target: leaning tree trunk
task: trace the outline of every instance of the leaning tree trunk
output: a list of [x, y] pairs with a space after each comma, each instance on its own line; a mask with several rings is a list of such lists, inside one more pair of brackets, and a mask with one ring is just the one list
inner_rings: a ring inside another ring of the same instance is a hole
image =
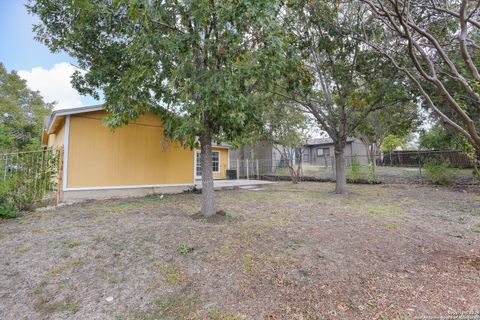
[[339, 142], [335, 144], [335, 168], [336, 182], [335, 193], [340, 194], [344, 194], [347, 192], [346, 183], [346, 168], [345, 149], [346, 143]]
[[200, 139], [201, 146], [202, 176], [202, 204], [201, 213], [204, 217], [208, 217], [214, 215], [216, 210], [214, 190], [214, 185], [212, 169], [212, 161], [211, 136], [208, 131], [201, 134]]

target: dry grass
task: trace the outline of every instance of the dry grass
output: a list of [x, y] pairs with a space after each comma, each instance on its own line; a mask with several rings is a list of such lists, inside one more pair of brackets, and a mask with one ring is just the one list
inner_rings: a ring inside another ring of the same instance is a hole
[[349, 196], [332, 195], [333, 184], [324, 183], [281, 183], [262, 187], [260, 191], [236, 190], [218, 192], [218, 204], [227, 214], [227, 219], [216, 223], [190, 219], [199, 209], [201, 195], [193, 194], [91, 202], [25, 216], [19, 219], [1, 222], [0, 319], [28, 318], [55, 319], [61, 318], [88, 319], [208, 319], [212, 320], [269, 319], [401, 319], [419, 316], [438, 316], [480, 309], [480, 197], [476, 194], [453, 191], [449, 189], [402, 185], [351, 185]]

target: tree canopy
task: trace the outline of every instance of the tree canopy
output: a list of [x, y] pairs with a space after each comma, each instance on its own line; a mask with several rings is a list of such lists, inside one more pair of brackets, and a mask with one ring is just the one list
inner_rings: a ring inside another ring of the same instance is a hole
[[202, 151], [202, 188], [204, 196], [202, 211], [206, 216], [214, 213], [213, 183], [211, 169], [211, 140], [224, 141], [240, 138], [252, 128], [260, 125], [260, 104], [262, 96], [256, 83], [268, 81], [272, 74], [262, 72], [259, 68], [259, 53], [274, 41], [277, 28], [276, 18], [281, 3], [274, 0], [248, 0], [232, 1], [228, 0], [172, 1], [103, 1], [39, 0], [28, 4], [29, 10], [40, 18], [41, 23], [35, 26], [37, 37], [53, 51], [64, 51], [77, 59], [79, 67], [86, 71], [74, 74], [74, 86], [82, 93], [97, 96], [98, 89], [104, 91], [105, 107], [110, 114], [106, 122], [113, 127], [120, 126], [148, 111], [154, 112], [163, 119], [165, 135], [191, 146], [196, 145], [198, 136]]
[[431, 129], [420, 132], [419, 139], [419, 147], [423, 149], [440, 150], [455, 150], [467, 152], [472, 152], [472, 147], [464, 137], [460, 134], [452, 129], [448, 129], [439, 124], [434, 125]]
[[[371, 112], [397, 105], [410, 97], [403, 91], [404, 79], [383, 59], [381, 55], [365, 45], [355, 37], [356, 28], [360, 28], [366, 11], [359, 3], [350, 2], [302, 1], [289, 1], [289, 7], [282, 13], [281, 20], [288, 33], [287, 38], [288, 46], [282, 51], [285, 57], [293, 56], [299, 59], [300, 67], [293, 71], [283, 73], [287, 76], [278, 80], [273, 92], [291, 102], [292, 106], [314, 118], [317, 125], [328, 134], [335, 144], [336, 176], [336, 193], [346, 193], [346, 175], [345, 170], [346, 162], [344, 154], [347, 138], [355, 133], [357, 128], [364, 123]], [[292, 59], [284, 59], [288, 61], [297, 61]], [[291, 63], [285, 67], [291, 67]]]
[[416, 130], [422, 121], [417, 105], [414, 103], [407, 100], [403, 103], [390, 108], [382, 109], [373, 112], [368, 115], [365, 120], [356, 130], [356, 135], [358, 135], [367, 146], [367, 151], [371, 162], [374, 163], [376, 158], [379, 154], [381, 146], [385, 146], [383, 141], [388, 137], [394, 137], [404, 139]]
[[38, 149], [41, 145], [41, 140], [43, 121], [45, 116], [50, 114], [53, 106], [52, 104], [45, 103], [39, 93], [28, 88], [25, 81], [20, 78], [16, 72], [8, 72], [4, 65], [0, 62], [0, 153], [19, 151], [23, 151], [29, 149]]
[[460, 133], [480, 152], [479, 118], [480, 102], [479, 84], [480, 80], [478, 60], [480, 56], [479, 38], [480, 34], [479, 2], [468, 0], [438, 1], [409, 1], [363, 0], [375, 19], [366, 21], [363, 29], [358, 32], [360, 37], [370, 46], [385, 56], [398, 70], [403, 72], [417, 88], [423, 99], [424, 104], [433, 111], [442, 122]]

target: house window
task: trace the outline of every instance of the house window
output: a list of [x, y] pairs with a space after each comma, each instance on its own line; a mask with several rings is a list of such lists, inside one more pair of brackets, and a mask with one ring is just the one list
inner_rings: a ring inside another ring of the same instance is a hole
[[323, 156], [330, 156], [330, 149], [328, 148], [317, 148], [317, 155], [318, 157]]
[[201, 162], [201, 152], [198, 152], [197, 150], [196, 155], [196, 174], [197, 176], [201, 176], [201, 171], [202, 173], [201, 167], [202, 169]]
[[[212, 170], [215, 174], [216, 173], [220, 172], [220, 152], [218, 151], [212, 151]], [[196, 154], [196, 174], [197, 176], [201, 176], [202, 170], [201, 156], [201, 152], [197, 151]]]
[[220, 170], [220, 161], [219, 163], [220, 157], [220, 153], [217, 151], [212, 151], [212, 168], [213, 172], [219, 172]]

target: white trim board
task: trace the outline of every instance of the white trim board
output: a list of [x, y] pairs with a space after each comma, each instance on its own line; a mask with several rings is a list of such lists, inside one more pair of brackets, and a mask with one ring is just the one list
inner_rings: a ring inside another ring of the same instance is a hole
[[142, 185], [137, 185], [115, 186], [110, 186], [88, 187], [79, 187], [67, 188], [63, 190], [65, 191], [79, 191], [100, 190], [106, 190], [125, 189], [129, 189], [150, 188], [172, 187], [188, 186], [192, 186], [195, 184], [190, 184], [186, 183], [188, 184], [164, 184]]
[[67, 188], [68, 174], [68, 156], [69, 150], [70, 130], [70, 115], [67, 115], [65, 124], [64, 141], [64, 145], [63, 164], [62, 189], [64, 192]]
[[193, 149], [193, 184], [195, 184], [196, 178], [196, 168], [197, 156], [196, 154], [197, 150], [195, 149]]
[[212, 150], [212, 167], [213, 165], [213, 154], [214, 152], [218, 153], [218, 169], [217, 171], [213, 171], [213, 167], [212, 169], [212, 173], [220, 173], [221, 171], [221, 153], [220, 151]]
[[[201, 175], [198, 175], [197, 172], [196, 167], [197, 169], [197, 153], [201, 153], [201, 151], [197, 150], [195, 151], [194, 168], [194, 180], [196, 180], [201, 179]], [[212, 174], [219, 173], [221, 173], [221, 152], [217, 150], [211, 150], [212, 154], [215, 152], [216, 153], [218, 153], [218, 171], [213, 171], [213, 167], [212, 170]], [[212, 164], [213, 162], [213, 156], [212, 158]], [[229, 160], [228, 156], [227, 158]], [[228, 151], [227, 154], [228, 155]]]

